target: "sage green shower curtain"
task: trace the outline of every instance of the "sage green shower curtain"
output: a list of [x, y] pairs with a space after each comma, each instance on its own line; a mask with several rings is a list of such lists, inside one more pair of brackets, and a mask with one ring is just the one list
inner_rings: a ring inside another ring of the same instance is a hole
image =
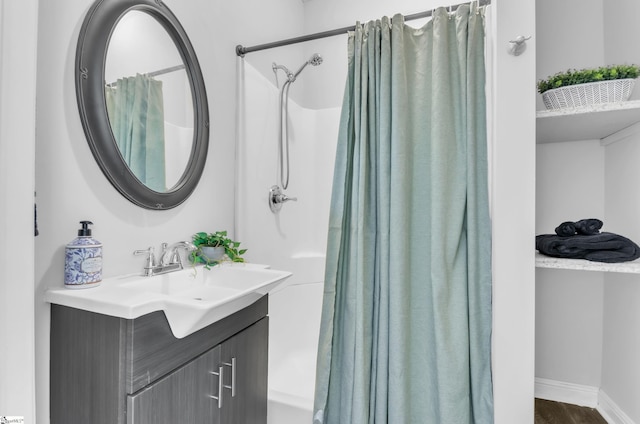
[[341, 118], [331, 206], [322, 319], [318, 355], [314, 424], [448, 424], [493, 423], [493, 403], [490, 361], [491, 315], [491, 233], [488, 204], [484, 71], [484, 35], [482, 11], [465, 4], [450, 16], [444, 8], [437, 9], [432, 20], [418, 30], [405, 25], [401, 15], [358, 26], [349, 39], [349, 69]]
[[120, 78], [114, 86], [105, 86], [105, 92], [107, 107], [111, 128], [123, 159], [137, 178], [144, 184], [151, 189], [158, 192], [166, 192], [165, 159], [164, 113], [162, 82], [146, 75], [137, 74], [133, 77]]

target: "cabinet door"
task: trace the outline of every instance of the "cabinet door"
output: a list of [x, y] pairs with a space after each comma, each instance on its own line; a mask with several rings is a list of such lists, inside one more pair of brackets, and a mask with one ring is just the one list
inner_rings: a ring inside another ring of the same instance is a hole
[[201, 424], [219, 424], [219, 410], [217, 401], [210, 396], [218, 396], [218, 376], [211, 372], [217, 372], [220, 359], [220, 345], [205, 353], [157, 382], [135, 394], [127, 397], [127, 424], [174, 424], [178, 423]]
[[[223, 392], [224, 398], [221, 413], [221, 424], [266, 424], [267, 412], [268, 324], [268, 317], [266, 317], [224, 342], [221, 347], [221, 362], [225, 364], [224, 381], [225, 388]], [[235, 388], [233, 397], [231, 387]], [[233, 370], [230, 364], [234, 364]], [[233, 377], [235, 371], [235, 382]]]

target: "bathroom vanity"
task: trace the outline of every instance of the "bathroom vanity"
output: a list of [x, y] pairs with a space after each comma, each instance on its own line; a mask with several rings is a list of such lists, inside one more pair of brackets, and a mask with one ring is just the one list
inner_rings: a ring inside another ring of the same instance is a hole
[[158, 310], [131, 320], [56, 304], [51, 304], [51, 424], [166, 424], [187, 423], [239, 424], [267, 423], [268, 296], [264, 295], [252, 304], [183, 338], [174, 337], [164, 312]]
[[266, 424], [267, 404], [268, 314], [268, 293], [291, 276], [291, 272], [274, 270], [265, 265], [241, 263], [224, 263], [207, 270], [199, 266], [154, 276], [124, 275], [103, 279], [99, 287], [80, 290], [53, 288], [46, 291], [45, 298], [51, 305], [51, 347], [50, 380], [51, 424]]

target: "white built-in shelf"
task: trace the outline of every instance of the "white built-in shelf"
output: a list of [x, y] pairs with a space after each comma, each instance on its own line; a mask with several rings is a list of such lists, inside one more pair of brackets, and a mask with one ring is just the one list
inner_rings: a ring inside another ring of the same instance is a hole
[[535, 266], [538, 268], [563, 269], [573, 270], [592, 271], [627, 273], [640, 274], [640, 259], [635, 261], [618, 263], [609, 263], [595, 262], [579, 259], [566, 259], [549, 257], [536, 252], [535, 255]]
[[537, 143], [544, 143], [585, 140], [603, 139], [624, 129], [640, 121], [640, 100], [594, 105], [576, 108], [570, 108], [555, 110], [543, 110], [537, 112]]

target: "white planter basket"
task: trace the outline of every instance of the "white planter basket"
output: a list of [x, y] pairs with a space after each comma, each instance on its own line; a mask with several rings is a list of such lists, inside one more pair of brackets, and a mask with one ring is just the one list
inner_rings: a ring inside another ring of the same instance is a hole
[[630, 96], [635, 84], [635, 79], [621, 79], [619, 80], [614, 80], [581, 84], [573, 85], [545, 91], [542, 95], [546, 109], [555, 109], [570, 108], [605, 103], [626, 101]]

